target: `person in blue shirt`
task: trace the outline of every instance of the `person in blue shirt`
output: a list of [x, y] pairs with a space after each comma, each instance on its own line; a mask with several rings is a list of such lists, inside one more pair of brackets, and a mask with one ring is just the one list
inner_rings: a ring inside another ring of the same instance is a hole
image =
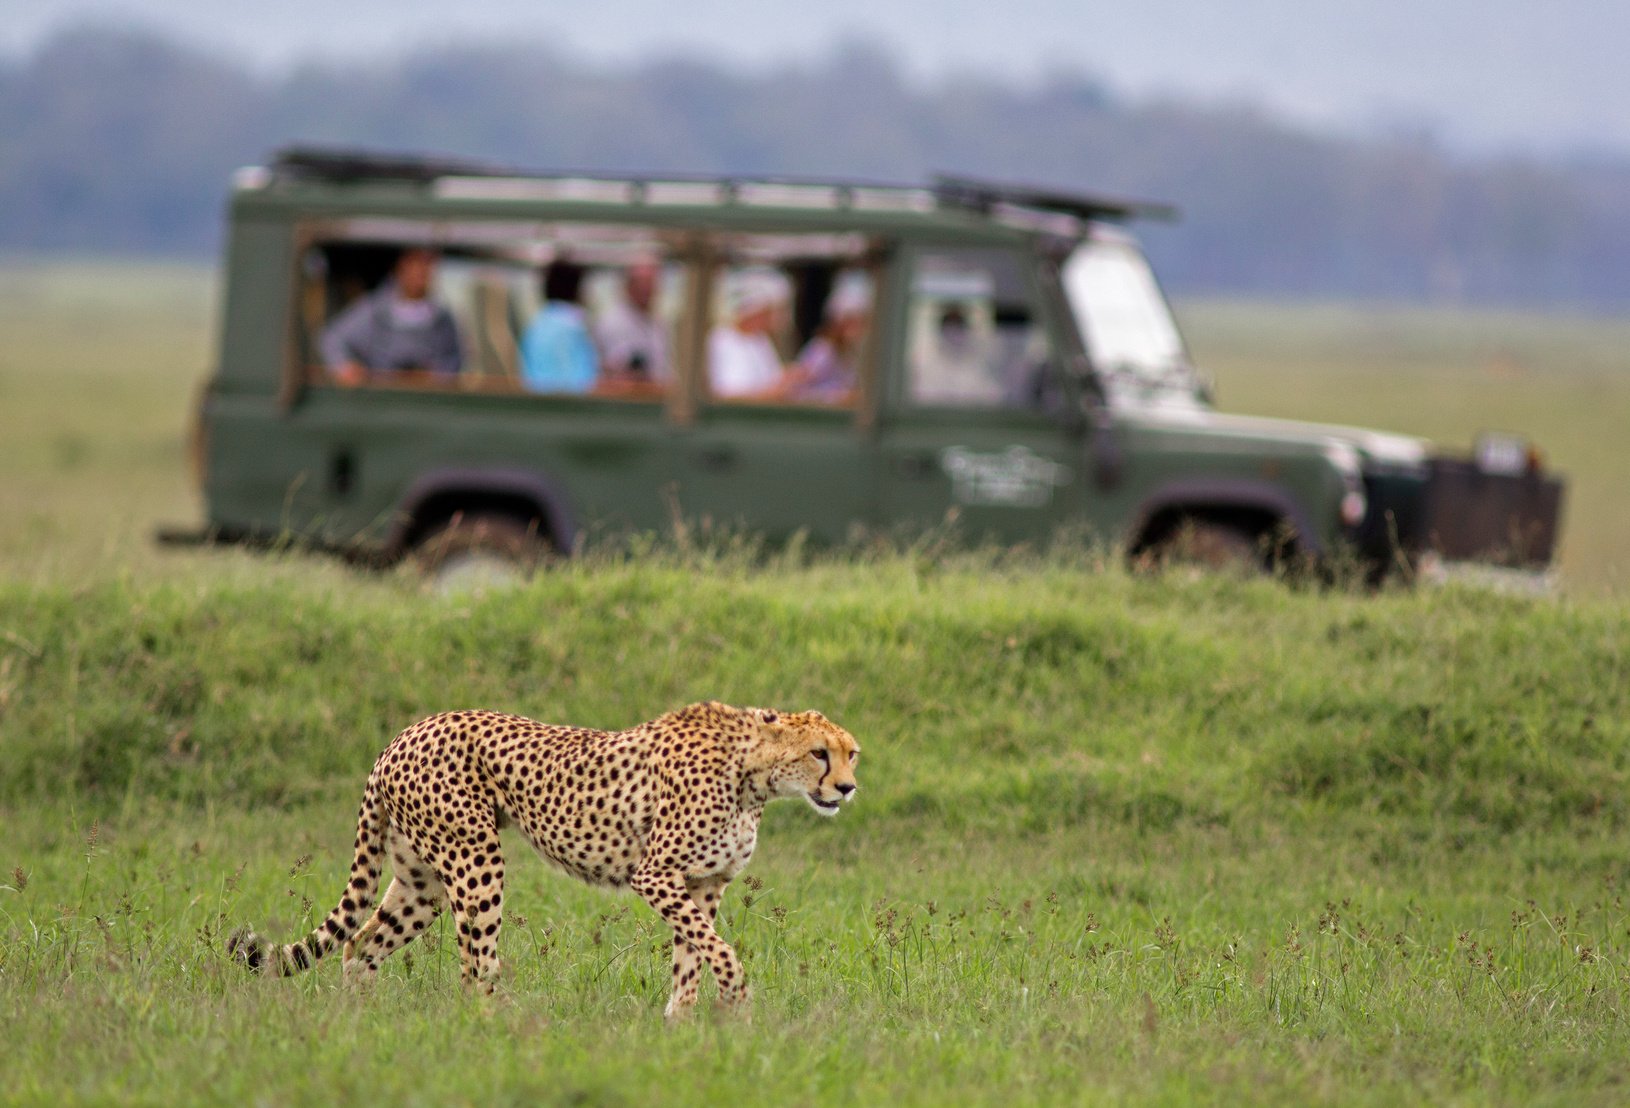
[[530, 391], [583, 394], [594, 390], [598, 377], [598, 357], [580, 300], [586, 269], [566, 259], [558, 259], [546, 267], [542, 276], [542, 292], [545, 302], [523, 333], [520, 345], [522, 381]]

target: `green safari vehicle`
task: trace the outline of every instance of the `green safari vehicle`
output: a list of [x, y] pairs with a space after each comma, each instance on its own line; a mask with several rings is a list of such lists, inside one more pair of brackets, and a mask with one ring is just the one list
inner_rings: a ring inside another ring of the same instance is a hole
[[[1217, 413], [1127, 223], [1168, 212], [1151, 205], [945, 177], [918, 188], [850, 181], [538, 174], [473, 163], [327, 149], [291, 149], [234, 179], [218, 365], [202, 394], [195, 442], [211, 541], [300, 541], [383, 564], [409, 556], [444, 572], [473, 559], [569, 555], [584, 543], [706, 519], [779, 539], [802, 533], [818, 543], [954, 523], [968, 541], [1033, 542], [1070, 527], [1146, 558], [1181, 547], [1217, 559], [1357, 557], [1375, 575], [1428, 558], [1543, 570], [1553, 558], [1563, 487], [1521, 439], [1486, 438], [1471, 457], [1441, 456], [1420, 440], [1378, 432]], [[436, 357], [369, 352], [353, 332], [394, 328], [434, 319], [444, 341]]]

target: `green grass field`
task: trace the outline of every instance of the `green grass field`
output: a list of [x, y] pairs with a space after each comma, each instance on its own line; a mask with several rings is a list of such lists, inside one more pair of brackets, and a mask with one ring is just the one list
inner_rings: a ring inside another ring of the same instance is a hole
[[[189, 394], [209, 357], [209, 282], [196, 270], [73, 266], [0, 270], [0, 706], [0, 1015], [5, 1103], [245, 1101], [290, 1104], [371, 1097], [402, 1103], [975, 1103], [1621, 1103], [1630, 1080], [1630, 603], [1620, 594], [1615, 427], [1630, 391], [1614, 365], [1626, 329], [1613, 324], [1197, 305], [1189, 331], [1230, 409], [1389, 425], [1464, 441], [1482, 425], [1532, 430], [1576, 480], [1564, 595], [1536, 601], [1455, 588], [1368, 596], [1183, 574], [1141, 578], [1074, 548], [1024, 555], [932, 549], [760, 558], [750, 549], [660, 552], [637, 563], [603, 554], [493, 597], [432, 597], [407, 573], [365, 577], [322, 559], [153, 549], [153, 522], [197, 519], [181, 450]], [[858, 801], [830, 822], [792, 804], [772, 806], [754, 863], [722, 912], [756, 993], [751, 1023], [711, 1014], [665, 1029], [667, 939], [652, 912], [553, 875], [512, 842], [501, 995], [485, 1002], [461, 994], [451, 933], [440, 923], [364, 997], [341, 991], [335, 964], [291, 980], [248, 979], [222, 956], [224, 934], [243, 922], [292, 939], [332, 907], [344, 881], [360, 783], [394, 730], [431, 710], [481, 705], [594, 726], [622, 726], [699, 697], [827, 711], [865, 747]]]
[[1218, 381], [1219, 405], [1231, 411], [1354, 424], [1412, 433], [1465, 452], [1481, 430], [1526, 433], [1569, 479], [1561, 548], [1562, 572], [1573, 590], [1622, 592], [1630, 582], [1630, 512], [1625, 509], [1630, 470], [1630, 319], [1610, 321], [1473, 312], [1306, 307], [1205, 303], [1181, 313], [1197, 359]]
[[213, 288], [209, 272], [196, 267], [59, 263], [0, 267], [0, 448], [0, 573], [15, 578], [51, 580], [81, 575], [163, 570], [178, 563], [159, 554], [150, 540], [157, 521], [197, 522], [201, 511], [184, 458], [191, 401], [212, 362]]

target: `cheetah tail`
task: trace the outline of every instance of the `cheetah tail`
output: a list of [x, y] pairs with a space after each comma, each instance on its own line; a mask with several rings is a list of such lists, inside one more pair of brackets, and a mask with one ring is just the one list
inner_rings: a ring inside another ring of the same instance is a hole
[[354, 856], [348, 885], [338, 906], [332, 910], [321, 924], [301, 941], [286, 945], [271, 944], [248, 927], [238, 929], [230, 936], [227, 946], [228, 955], [253, 973], [286, 976], [303, 971], [351, 937], [371, 907], [378, 888], [386, 825], [386, 813], [374, 778], [370, 776], [360, 807]]

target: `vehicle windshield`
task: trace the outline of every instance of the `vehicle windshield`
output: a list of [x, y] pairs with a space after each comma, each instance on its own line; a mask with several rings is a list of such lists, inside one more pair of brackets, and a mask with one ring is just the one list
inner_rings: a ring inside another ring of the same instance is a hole
[[1076, 248], [1062, 268], [1062, 280], [1091, 362], [1101, 377], [1111, 402], [1196, 401], [1197, 376], [1189, 363], [1177, 326], [1146, 260], [1132, 241], [1102, 231]]

